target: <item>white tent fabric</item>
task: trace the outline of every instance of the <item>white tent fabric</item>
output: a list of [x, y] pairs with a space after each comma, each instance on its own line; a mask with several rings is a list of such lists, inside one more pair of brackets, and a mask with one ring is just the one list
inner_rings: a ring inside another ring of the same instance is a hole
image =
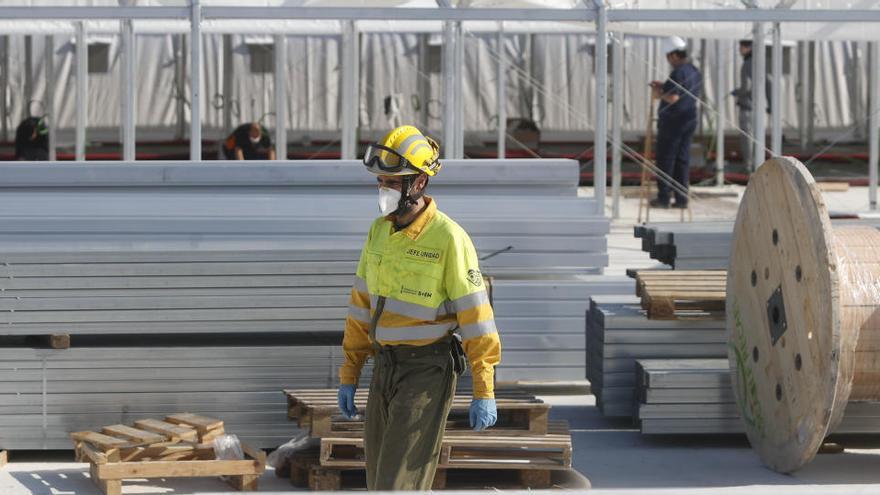
[[[581, 133], [592, 130], [594, 113], [593, 35], [583, 34], [511, 34], [506, 37], [508, 116], [534, 119], [542, 130]], [[364, 132], [389, 126], [384, 113], [384, 97], [399, 94], [402, 119], [439, 131], [442, 121], [442, 88], [439, 67], [441, 45], [432, 44], [430, 35], [380, 33], [363, 35], [361, 46], [361, 102], [358, 125]], [[263, 118], [269, 128], [273, 128], [274, 79], [271, 74], [251, 73], [251, 57], [243, 35], [205, 35], [203, 78], [204, 138], [215, 139], [226, 135], [225, 111], [228, 107], [232, 124]], [[341, 39], [335, 35], [288, 36], [287, 128], [295, 132], [339, 132], [341, 111], [340, 84]], [[175, 83], [176, 67], [186, 67], [184, 35], [138, 35], [137, 40], [137, 82], [136, 89], [138, 140], [184, 138], [188, 127], [189, 80]], [[818, 128], [839, 128], [865, 122], [867, 96], [866, 43], [822, 42], [817, 47], [817, 67], [831, 70], [817, 70], [814, 126]], [[464, 92], [465, 130], [491, 132], [496, 126], [496, 36], [483, 33], [466, 33]], [[668, 70], [654, 38], [629, 36], [626, 49], [624, 130], [643, 131], [647, 117], [648, 94], [645, 83], [664, 77]], [[117, 139], [119, 130], [120, 74], [119, 43], [103, 34], [100, 39], [110, 40], [110, 72], [89, 75], [89, 138]], [[32, 92], [27, 95], [24, 57], [10, 55], [7, 127], [11, 129], [28, 114], [44, 114], [45, 89], [42, 35], [32, 38]], [[63, 136], [74, 127], [74, 47], [69, 37], [55, 37], [57, 123]], [[783, 80], [786, 111], [782, 122], [789, 129], [799, 124], [797, 109], [797, 49], [787, 47], [788, 70]], [[704, 74], [705, 99], [714, 105], [714, 41], [691, 40], [693, 57]], [[732, 91], [740, 63], [733, 42], [725, 42], [730, 54], [723, 87]], [[9, 54], [24, 54], [25, 36], [10, 35]], [[224, 67], [224, 38], [231, 43], [232, 67]], [[419, 63], [419, 42], [426, 44], [426, 62]], [[728, 116], [736, 116], [732, 99], [725, 95]], [[178, 99], [183, 99], [183, 121], [178, 121]], [[711, 125], [711, 113], [706, 112], [705, 126]]]

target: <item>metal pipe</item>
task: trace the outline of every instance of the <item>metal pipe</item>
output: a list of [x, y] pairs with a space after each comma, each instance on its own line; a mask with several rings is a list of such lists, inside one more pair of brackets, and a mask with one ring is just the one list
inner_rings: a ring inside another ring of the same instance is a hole
[[30, 109], [31, 102], [35, 99], [33, 79], [33, 38], [29, 35], [24, 35], [24, 79], [23, 96], [26, 104], [24, 109], [26, 117], [30, 117], [31, 107]]
[[121, 22], [122, 60], [122, 90], [121, 113], [122, 127], [123, 161], [135, 161], [135, 87], [135, 39], [132, 20], [128, 19]]
[[756, 170], [765, 161], [766, 107], [766, 47], [763, 23], [755, 23], [753, 31], [752, 69], [752, 99], [753, 137], [754, 141], [752, 170]]
[[807, 106], [809, 113], [809, 117], [807, 120], [807, 144], [811, 149], [815, 140], [815, 120], [813, 117], [815, 106], [816, 73], [815, 69], [816, 41], [809, 41], [808, 59], [808, 63]]
[[0, 123], [0, 130], [2, 130], [2, 137], [4, 141], [8, 141], [9, 132], [8, 119], [9, 112], [7, 102], [8, 102], [9, 82], [9, 35], [2, 35], [2, 54], [0, 54]]
[[201, 7], [200, 0], [191, 0], [190, 22], [191, 26], [190, 53], [190, 74], [191, 78], [190, 97], [191, 112], [190, 133], [190, 161], [200, 161], [202, 153], [201, 132], [201, 87], [201, 59], [202, 51], [201, 28]]
[[429, 34], [423, 33], [419, 35], [419, 74], [418, 83], [419, 113], [418, 122], [428, 130], [429, 124], [428, 102], [431, 100], [431, 82], [429, 78], [428, 57], [428, 46]]
[[878, 167], [880, 167], [880, 42], [875, 41], [870, 43], [870, 89], [869, 104], [870, 126], [868, 139], [869, 143], [869, 204], [871, 210], [877, 210]]
[[88, 82], [87, 77], [88, 51], [85, 23], [81, 21], [76, 24], [76, 94], [75, 98], [76, 102], [75, 161], [85, 161], [86, 119], [88, 102], [87, 97]]
[[727, 43], [720, 39], [716, 41], [716, 74], [715, 78], [716, 110], [716, 157], [715, 161], [716, 171], [716, 186], [724, 186], [725, 147], [726, 105], [726, 100], [725, 96], [727, 95], [725, 77], [726, 73], [728, 56]]
[[355, 21], [344, 21], [343, 26], [343, 51], [342, 58], [343, 62], [342, 83], [342, 106], [341, 110], [342, 124], [342, 158], [352, 160], [356, 158], [357, 148], [357, 135], [359, 107], [359, 36]]
[[55, 79], [54, 56], [54, 37], [51, 35], [45, 37], [44, 53], [46, 86], [45, 95], [45, 112], [47, 116], [48, 124], [48, 157], [49, 161], [55, 161], [57, 158], [57, 139], [56, 132], [57, 128], [55, 102]]
[[623, 91], [624, 82], [623, 73], [624, 45], [624, 33], [618, 33], [612, 37], [612, 127], [612, 218], [619, 218], [620, 212], [621, 167], [622, 155], [622, 141]]
[[464, 156], [464, 137], [463, 92], [464, 56], [464, 36], [463, 27], [461, 22], [455, 22], [455, 58], [454, 62], [455, 78], [455, 86], [454, 110], [455, 120], [455, 159], [462, 159]]
[[772, 72], [771, 122], [771, 151], [774, 156], [781, 156], [783, 151], [782, 146], [783, 137], [782, 128], [782, 114], [783, 110], [782, 99], [782, 78], [783, 54], [782, 45], [781, 26], [779, 22], [773, 24]]
[[498, 22], [498, 30], [496, 39], [498, 56], [497, 61], [496, 89], [497, 99], [497, 156], [500, 160], [506, 158], [507, 110], [506, 79], [507, 61], [504, 48], [505, 41], [504, 30], [504, 21]]
[[287, 37], [283, 34], [277, 34], [275, 37], [274, 65], [275, 116], [276, 126], [275, 147], [276, 159], [281, 160], [287, 160], [287, 90], [286, 86], [288, 69], [287, 58]]
[[595, 45], [596, 55], [595, 65], [596, 81], [595, 106], [596, 110], [594, 140], [594, 184], [597, 214], [604, 216], [604, 203], [606, 194], [607, 144], [607, 39], [606, 35], [607, 23], [607, 12], [603, 1], [595, 0], [597, 12], [596, 29], [596, 41]]
[[223, 72], [222, 82], [223, 124], [224, 133], [230, 133], [235, 127], [232, 118], [232, 112], [234, 77], [233, 42], [232, 35], [228, 34], [224, 34], [222, 38], [223, 52], [222, 62]]
[[443, 144], [444, 150], [444, 158], [449, 159], [454, 158], [456, 149], [455, 140], [455, 121], [454, 112], [455, 104], [454, 75], [454, 49], [455, 39], [453, 22], [447, 22], [444, 27], [443, 63], [442, 67], [444, 86], [444, 105], [443, 134], [445, 143]]
[[807, 121], [810, 117], [810, 110], [807, 105], [808, 102], [807, 95], [809, 79], [808, 72], [808, 43], [801, 40], [798, 44], [798, 83], [799, 113], [798, 117], [799, 139], [800, 147], [801, 151], [806, 151], [807, 147]]

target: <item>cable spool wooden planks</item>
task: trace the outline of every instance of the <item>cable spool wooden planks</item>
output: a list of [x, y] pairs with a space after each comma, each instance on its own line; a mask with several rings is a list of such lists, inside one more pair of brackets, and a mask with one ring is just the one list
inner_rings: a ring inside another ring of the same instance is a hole
[[821, 192], [807, 169], [795, 159], [786, 157], [767, 160], [751, 178], [741, 203], [734, 229], [727, 283], [726, 322], [734, 392], [750, 442], [767, 466], [779, 472], [793, 472], [813, 459], [826, 436], [834, 431], [849, 400], [880, 400], [880, 245], [880, 231], [873, 227], [846, 226], [833, 230]]

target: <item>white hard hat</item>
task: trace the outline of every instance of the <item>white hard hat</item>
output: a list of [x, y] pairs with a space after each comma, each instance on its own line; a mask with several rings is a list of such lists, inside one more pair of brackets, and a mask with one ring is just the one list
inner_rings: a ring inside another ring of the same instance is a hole
[[668, 54], [674, 51], [686, 50], [687, 46], [686, 42], [681, 38], [677, 36], [673, 36], [665, 39], [663, 45], [664, 53]]

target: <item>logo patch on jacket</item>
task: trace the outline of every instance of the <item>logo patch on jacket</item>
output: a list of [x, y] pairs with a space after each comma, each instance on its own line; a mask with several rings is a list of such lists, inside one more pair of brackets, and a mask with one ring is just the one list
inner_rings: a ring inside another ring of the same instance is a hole
[[467, 275], [468, 281], [477, 287], [481, 286], [483, 282], [482, 279], [482, 275], [480, 271], [473, 269], [469, 269]]
[[430, 248], [418, 247], [413, 247], [406, 249], [405, 254], [406, 258], [414, 259], [419, 261], [435, 263], [439, 263], [442, 257], [442, 250]]

